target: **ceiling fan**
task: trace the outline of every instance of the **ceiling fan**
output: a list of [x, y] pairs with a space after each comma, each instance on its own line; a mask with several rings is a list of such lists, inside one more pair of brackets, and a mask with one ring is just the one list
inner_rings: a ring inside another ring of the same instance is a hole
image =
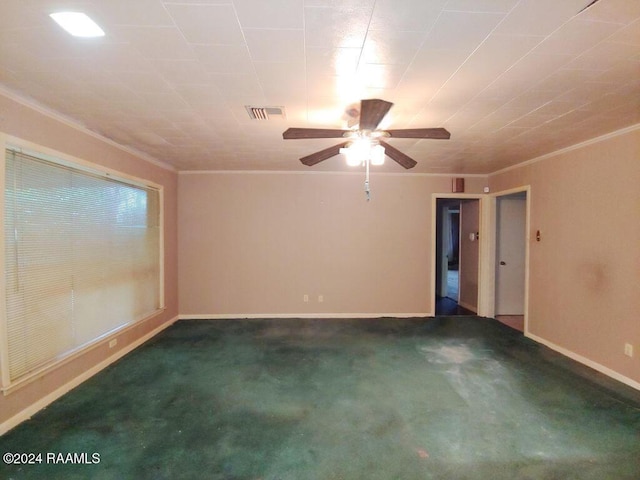
[[304, 128], [289, 128], [283, 134], [284, 140], [297, 139], [346, 138], [345, 142], [339, 144], [300, 158], [303, 165], [312, 166], [333, 156], [343, 153], [347, 155], [347, 162], [351, 165], [365, 164], [368, 170], [369, 164], [379, 164], [383, 162], [385, 154], [406, 169], [414, 168], [417, 162], [382, 139], [385, 138], [450, 139], [450, 134], [445, 128], [420, 128], [379, 130], [378, 126], [393, 105], [393, 103], [378, 99], [363, 99], [360, 104], [359, 121], [358, 128], [346, 130], [338, 129]]

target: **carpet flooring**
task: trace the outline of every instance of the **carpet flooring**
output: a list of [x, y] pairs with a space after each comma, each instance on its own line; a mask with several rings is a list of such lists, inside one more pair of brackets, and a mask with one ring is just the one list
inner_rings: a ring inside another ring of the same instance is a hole
[[84, 454], [85, 464], [42, 462], [31, 465], [0, 465], [0, 479], [216, 479], [224, 480], [439, 479], [567, 479], [595, 480], [640, 478], [640, 394], [524, 338], [520, 333], [496, 321], [475, 317], [439, 317], [431, 319], [181, 321], [0, 438], [0, 452]]

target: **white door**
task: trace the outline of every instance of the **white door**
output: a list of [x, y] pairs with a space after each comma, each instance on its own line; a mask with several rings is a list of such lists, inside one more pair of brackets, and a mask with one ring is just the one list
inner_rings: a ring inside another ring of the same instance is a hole
[[526, 192], [506, 196], [497, 198], [496, 222], [497, 226], [496, 237], [496, 288], [495, 315], [524, 315], [525, 279], [526, 214]]

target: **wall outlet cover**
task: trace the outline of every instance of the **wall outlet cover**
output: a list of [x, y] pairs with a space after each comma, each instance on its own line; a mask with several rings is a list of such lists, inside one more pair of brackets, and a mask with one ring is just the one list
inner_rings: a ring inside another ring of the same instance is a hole
[[624, 348], [624, 352], [626, 356], [633, 357], [633, 345], [628, 343], [626, 343]]

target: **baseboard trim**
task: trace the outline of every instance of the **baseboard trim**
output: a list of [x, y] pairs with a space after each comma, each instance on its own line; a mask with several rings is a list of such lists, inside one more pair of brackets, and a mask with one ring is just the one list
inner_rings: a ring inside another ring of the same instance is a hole
[[559, 346], [537, 335], [526, 332], [525, 336], [548, 347], [553, 350], [567, 357], [591, 368], [620, 382], [635, 389], [640, 391], [640, 383], [621, 374], [611, 369], [574, 352]]
[[468, 304], [464, 302], [458, 301], [458, 305], [477, 314], [477, 306], [475, 306]]
[[435, 315], [431, 313], [419, 312], [421, 313], [298, 313], [276, 314], [271, 313], [255, 314], [238, 313], [236, 314], [181, 314], [177, 317], [181, 320], [218, 320], [241, 319], [267, 319], [290, 318], [313, 319], [338, 319], [361, 318], [379, 318], [383, 317], [412, 318], [416, 317], [423, 318], [432, 317]]
[[105, 360], [94, 366], [60, 387], [5, 421], [0, 424], [0, 435], [4, 434], [24, 421], [30, 419], [33, 415], [99, 372], [132, 351], [156, 335], [176, 322], [179, 318], [176, 316], [138, 339], [119, 350]]

